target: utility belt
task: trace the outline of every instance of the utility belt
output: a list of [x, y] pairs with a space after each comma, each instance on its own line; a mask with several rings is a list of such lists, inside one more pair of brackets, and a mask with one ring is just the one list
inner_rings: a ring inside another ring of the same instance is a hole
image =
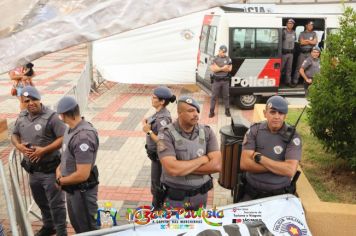
[[282, 54], [289, 54], [294, 53], [294, 49], [282, 49]]
[[268, 197], [285, 194], [289, 193], [291, 194], [295, 194], [296, 190], [296, 188], [295, 184], [292, 184], [286, 187], [278, 189], [267, 191], [261, 190], [254, 187], [250, 184], [247, 181], [245, 188], [245, 193], [249, 195], [252, 199], [256, 199]]
[[158, 155], [156, 151], [149, 150], [147, 147], [147, 143], [145, 146], [145, 147], [147, 154], [147, 155], [151, 161], [159, 161], [159, 159]]
[[229, 73], [227, 76], [217, 76], [213, 74], [210, 74], [210, 79], [212, 84], [214, 81], [228, 81], [232, 78], [231, 77]]
[[187, 190], [173, 188], [163, 184], [166, 189], [167, 196], [171, 199], [173, 200], [180, 201], [184, 200], [185, 197], [190, 197], [194, 196], [198, 194], [204, 194], [208, 192], [209, 190], [213, 188], [213, 182], [211, 178], [210, 180], [205, 183], [200, 187], [195, 189]]
[[79, 190], [82, 192], [85, 192], [93, 188], [99, 184], [98, 177], [99, 175], [98, 170], [96, 164], [92, 169], [90, 173], [90, 175], [87, 181], [78, 184], [70, 185], [65, 185], [61, 186], [62, 190], [70, 194], [74, 194], [74, 191]]
[[301, 52], [304, 53], [310, 53], [312, 49], [313, 48], [301, 48]]
[[[21, 165], [25, 170], [27, 172], [31, 174], [32, 174], [35, 172], [41, 172], [47, 174], [51, 173], [55, 173], [56, 169], [60, 163], [60, 155], [59, 155], [55, 157], [54, 156], [54, 160], [49, 162], [41, 162], [35, 163], [30, 161], [29, 159], [25, 158], [21, 161]], [[49, 157], [44, 157], [47, 158]]]

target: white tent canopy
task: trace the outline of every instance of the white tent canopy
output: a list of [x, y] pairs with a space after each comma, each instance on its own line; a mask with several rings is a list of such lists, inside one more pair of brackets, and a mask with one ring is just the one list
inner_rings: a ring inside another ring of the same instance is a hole
[[49, 53], [56, 51], [85, 42], [100, 39], [112, 35], [138, 28], [158, 22], [174, 18], [236, 1], [232, 0], [197, 0], [193, 1], [185, 0], [157, 0], [153, 1], [141, 0], [30, 0], [2, 0], [0, 3], [0, 11], [2, 18], [0, 25], [0, 51], [2, 52], [0, 56], [0, 73], [5, 72], [19, 65], [38, 58]]

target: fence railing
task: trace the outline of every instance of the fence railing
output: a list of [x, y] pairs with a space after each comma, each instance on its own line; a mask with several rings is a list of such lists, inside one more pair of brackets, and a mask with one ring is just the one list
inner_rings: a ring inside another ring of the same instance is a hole
[[[4, 196], [5, 198], [5, 203], [7, 210], [8, 215], [10, 224], [10, 228], [13, 236], [18, 236], [19, 234], [19, 232], [17, 228], [16, 220], [16, 216], [14, 212], [13, 202], [12, 202], [8, 185], [4, 170], [2, 161], [0, 161], [0, 178]], [[0, 231], [0, 235], [3, 235], [3, 231], [2, 233], [3, 228], [1, 226]]]
[[28, 182], [29, 178], [28, 174], [24, 171], [20, 164], [22, 159], [22, 155], [15, 149], [10, 152], [9, 160], [10, 180], [12, 191], [12, 196], [14, 204], [14, 208], [16, 216], [16, 220], [21, 233], [21, 235], [28, 236], [33, 236], [33, 232], [29, 218], [30, 213], [39, 219], [41, 219], [32, 209], [35, 203], [32, 198], [31, 193]]

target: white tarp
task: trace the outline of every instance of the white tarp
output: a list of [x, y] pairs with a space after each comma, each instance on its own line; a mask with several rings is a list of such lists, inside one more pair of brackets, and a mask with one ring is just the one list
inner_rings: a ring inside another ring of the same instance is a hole
[[19, 65], [38, 58], [51, 52], [57, 51], [65, 48], [85, 42], [95, 40], [155, 23], [226, 4], [236, 2], [236, 0], [173, 0], [71, 0], [2, 0], [0, 3], [0, 12], [2, 19], [0, 26], [0, 73], [5, 72]]
[[[106, 235], [116, 236], [123, 235], [127, 236], [132, 235], [138, 236], [142, 235], [149, 236], [165, 235], [204, 236], [216, 236], [220, 235], [227, 236], [264, 236], [283, 235], [287, 236], [294, 235], [304, 236], [308, 235], [312, 235], [308, 227], [302, 205], [299, 199], [292, 195], [281, 195], [232, 205], [217, 209], [207, 209], [202, 211], [199, 217], [197, 212], [193, 212], [173, 211], [166, 215], [161, 217], [149, 214], [150, 210], [144, 210], [134, 213], [136, 221], [141, 223], [150, 220], [148, 224], [137, 226], [124, 231]], [[191, 217], [194, 213], [194, 218]]]
[[197, 63], [197, 54], [199, 42], [199, 37], [205, 12], [200, 12], [169, 20], [100, 40], [93, 43], [93, 62], [95, 66], [106, 80], [125, 83], [164, 84], [186, 84], [195, 83], [195, 70]]

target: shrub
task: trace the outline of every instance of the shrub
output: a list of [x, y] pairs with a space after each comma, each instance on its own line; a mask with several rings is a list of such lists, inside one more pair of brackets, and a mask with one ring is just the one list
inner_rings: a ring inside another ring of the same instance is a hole
[[312, 108], [308, 110], [309, 122], [312, 132], [322, 143], [325, 149], [334, 153], [339, 157], [346, 159], [350, 164], [352, 168], [356, 168], [356, 72], [356, 13], [351, 7], [345, 9], [343, 16], [340, 19], [340, 29], [338, 32], [328, 35], [325, 43], [326, 47], [322, 52], [321, 59], [321, 72], [313, 78], [313, 84], [310, 88], [308, 100], [309, 100]]

